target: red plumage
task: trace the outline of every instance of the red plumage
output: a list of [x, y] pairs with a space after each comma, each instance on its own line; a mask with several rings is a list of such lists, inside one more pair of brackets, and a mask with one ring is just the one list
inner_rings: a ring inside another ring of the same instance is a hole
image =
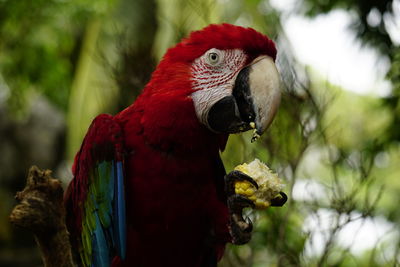
[[[108, 117], [114, 130], [109, 130], [102, 119], [102, 126], [89, 132], [79, 154], [87, 155], [87, 158], [76, 158], [75, 166], [84, 165], [81, 160], [88, 160], [90, 164], [92, 149], [88, 144], [99, 143], [117, 143], [114, 133], [123, 144], [127, 214], [127, 258], [123, 263], [118, 259], [114, 260], [113, 266], [211, 266], [204, 263], [222, 256], [225, 244], [230, 241], [228, 226], [228, 211], [223, 187], [225, 171], [218, 152], [225, 147], [228, 135], [213, 133], [197, 119], [191, 96], [193, 92], [191, 84], [191, 63], [210, 48], [227, 49], [242, 49], [248, 56], [249, 61], [262, 54], [268, 55], [275, 59], [276, 51], [273, 42], [263, 35], [249, 28], [244, 28], [227, 24], [209, 26], [203, 30], [194, 32], [186, 39], [168, 51], [158, 66], [142, 93], [133, 104], [112, 118]], [[74, 168], [75, 179], [71, 183], [66, 198], [70, 230], [74, 239], [79, 239], [79, 226], [82, 222], [82, 217], [79, 212], [86, 196], [87, 179], [77, 176]]]

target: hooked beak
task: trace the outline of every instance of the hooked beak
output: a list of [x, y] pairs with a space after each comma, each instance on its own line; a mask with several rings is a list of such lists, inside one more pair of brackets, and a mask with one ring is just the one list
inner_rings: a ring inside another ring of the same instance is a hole
[[208, 124], [211, 129], [217, 132], [238, 133], [255, 128], [252, 141], [255, 141], [258, 137], [262, 135], [271, 123], [275, 115], [280, 102], [281, 93], [280, 90], [280, 76], [272, 58], [268, 56], [260, 56], [240, 71], [236, 78], [232, 94], [221, 99], [212, 106], [208, 114]]

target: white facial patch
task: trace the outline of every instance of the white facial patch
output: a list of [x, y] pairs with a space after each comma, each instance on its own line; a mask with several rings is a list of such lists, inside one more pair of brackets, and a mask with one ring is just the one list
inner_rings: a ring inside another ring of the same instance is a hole
[[245, 65], [247, 57], [245, 53], [240, 49], [224, 50], [220, 50], [212, 48], [194, 61], [192, 65], [192, 88], [196, 91], [192, 93], [195, 110], [198, 118], [203, 124], [207, 125], [208, 112], [212, 106], [221, 99], [232, 94], [235, 80], [238, 73]]

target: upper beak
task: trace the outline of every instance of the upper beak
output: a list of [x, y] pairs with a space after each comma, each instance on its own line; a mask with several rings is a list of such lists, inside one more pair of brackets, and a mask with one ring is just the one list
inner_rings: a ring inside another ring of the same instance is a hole
[[209, 127], [218, 132], [226, 132], [233, 133], [240, 132], [255, 128], [255, 132], [252, 141], [264, 133], [273, 120], [280, 103], [281, 92], [280, 89], [280, 76], [272, 58], [268, 56], [260, 56], [254, 60], [240, 71], [236, 78], [234, 87], [231, 96], [226, 96], [213, 105], [210, 110], [208, 116], [208, 121]]
[[271, 123], [276, 113], [280, 103], [281, 94], [280, 87], [280, 76], [272, 58], [265, 56], [255, 59], [249, 67], [249, 87], [255, 115], [255, 126], [257, 135], [262, 135]]

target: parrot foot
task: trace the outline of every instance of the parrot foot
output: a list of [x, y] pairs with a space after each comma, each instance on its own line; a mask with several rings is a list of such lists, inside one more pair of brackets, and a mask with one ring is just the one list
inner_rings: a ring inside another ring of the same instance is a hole
[[235, 194], [228, 198], [228, 207], [230, 211], [230, 217], [229, 228], [232, 239], [232, 243], [239, 245], [248, 243], [250, 241], [253, 225], [249, 217], [245, 219], [243, 218], [242, 211], [244, 208], [249, 207], [254, 208], [254, 203], [246, 198], [242, 196]]
[[237, 245], [248, 243], [251, 238], [251, 233], [253, 228], [253, 224], [249, 218], [244, 219], [242, 213], [243, 209], [247, 207], [255, 208], [253, 201], [242, 195], [236, 194], [235, 189], [235, 183], [239, 181], [246, 181], [250, 183], [258, 189], [258, 184], [249, 176], [239, 171], [235, 170], [225, 176], [225, 189], [228, 197], [227, 202], [230, 215], [230, 219], [229, 226], [230, 232], [232, 239], [232, 243]]
[[280, 192], [279, 195], [271, 200], [271, 206], [280, 207], [281, 207], [287, 202], [288, 198], [287, 196], [284, 192]]

